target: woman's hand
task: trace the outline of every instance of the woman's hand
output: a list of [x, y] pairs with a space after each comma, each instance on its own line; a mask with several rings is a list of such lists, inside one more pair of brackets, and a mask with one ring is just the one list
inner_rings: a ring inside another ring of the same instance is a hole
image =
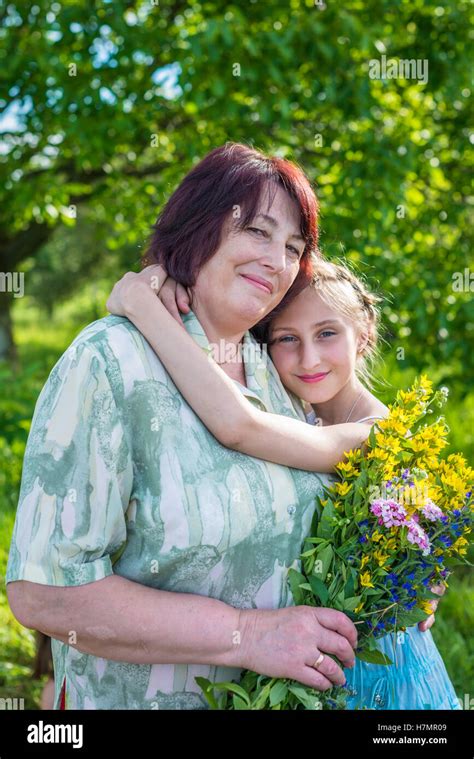
[[[242, 609], [240, 613], [236, 655], [237, 666], [272, 677], [293, 679], [321, 691], [346, 683], [343, 670], [331, 656], [335, 656], [343, 667], [353, 667], [355, 663], [355, 649], [357, 645], [357, 630], [348, 616], [337, 610], [300, 605], [271, 610]], [[319, 658], [322, 653], [323, 657], [317, 668], [312, 666]]]
[[[434, 612], [425, 620], [419, 623], [418, 624], [418, 629], [422, 632], [424, 632], [431, 628], [435, 621], [435, 614], [439, 601], [437, 600], [431, 600], [430, 603]], [[442, 596], [446, 590], [446, 586], [441, 583], [431, 587], [430, 590], [438, 595]]]

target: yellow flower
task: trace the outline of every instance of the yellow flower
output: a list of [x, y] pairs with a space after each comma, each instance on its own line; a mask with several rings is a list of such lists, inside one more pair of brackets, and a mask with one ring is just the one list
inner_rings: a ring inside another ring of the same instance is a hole
[[361, 569], [365, 566], [369, 559], [369, 557], [367, 554], [362, 557], [360, 568]]
[[367, 458], [370, 459], [378, 459], [382, 461], [388, 460], [389, 456], [389, 452], [382, 449], [383, 448], [376, 447], [368, 453]]
[[361, 584], [363, 587], [374, 588], [374, 586], [372, 582], [371, 581], [371, 577], [369, 572], [366, 572], [361, 575], [360, 576], [360, 580]]
[[352, 486], [353, 485], [346, 482], [341, 482], [343, 483], [336, 483], [335, 488], [335, 489], [338, 494], [339, 495], [344, 497], [351, 490]]
[[402, 403], [406, 405], [410, 403], [415, 403], [417, 400], [417, 393], [413, 390], [407, 391], [399, 390], [397, 394], [398, 400]]
[[363, 609], [364, 603], [362, 602], [354, 609], [354, 613], [357, 613]]
[[433, 384], [431, 380], [430, 381], [426, 375], [421, 375], [420, 379], [419, 380], [419, 386], [421, 390], [425, 391], [426, 394], [430, 394], [432, 392], [432, 388]]
[[376, 530], [375, 530], [372, 535], [370, 539], [375, 542], [377, 542], [382, 539], [383, 535]]
[[341, 474], [341, 475], [346, 477], [355, 476], [359, 474], [359, 470], [354, 467], [352, 462], [348, 461], [349, 462], [341, 462], [337, 464], [336, 468]]
[[463, 537], [459, 537], [452, 545], [452, 549], [456, 551], [461, 555], [465, 555], [467, 551], [467, 550], [464, 546], [468, 545], [468, 541]]
[[418, 605], [421, 609], [429, 615], [433, 614], [433, 609], [431, 605], [431, 602], [427, 600], [421, 600]]
[[376, 550], [374, 553], [374, 557], [378, 563], [380, 567], [384, 566], [385, 563], [389, 556], [389, 554], [385, 554], [380, 550]]

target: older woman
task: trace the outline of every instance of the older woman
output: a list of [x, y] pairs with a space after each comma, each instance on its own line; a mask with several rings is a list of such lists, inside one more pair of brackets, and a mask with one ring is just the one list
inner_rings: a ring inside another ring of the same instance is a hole
[[[12, 611], [21, 623], [51, 636], [56, 680], [55, 708], [100, 709], [207, 709], [207, 704], [194, 679], [198, 674], [216, 681], [236, 678], [244, 667], [272, 676], [294, 678], [321, 691], [345, 681], [342, 669], [326, 653], [336, 655], [344, 667], [354, 665], [355, 625], [340, 611], [294, 606], [287, 585], [287, 571], [296, 561], [313, 515], [314, 497], [327, 475], [282, 466], [236, 452], [217, 441], [182, 397], [150, 345], [126, 318], [110, 316], [90, 324], [79, 334], [54, 367], [37, 401], [25, 456], [21, 492], [7, 570], [8, 595]], [[159, 263], [192, 293], [192, 311], [184, 317], [185, 329], [206, 352], [212, 344], [223, 346], [222, 366], [249, 402], [292, 425], [306, 422], [300, 401], [286, 393], [270, 360], [265, 362], [249, 329], [281, 303], [296, 295], [309, 282], [311, 255], [317, 244], [317, 201], [303, 172], [289, 161], [266, 156], [246, 146], [231, 143], [212, 151], [187, 175], [166, 204], [158, 220], [146, 261]], [[369, 433], [365, 425], [345, 424], [319, 431], [328, 471], [347, 449], [359, 445]], [[251, 225], [258, 214], [258, 230]]]

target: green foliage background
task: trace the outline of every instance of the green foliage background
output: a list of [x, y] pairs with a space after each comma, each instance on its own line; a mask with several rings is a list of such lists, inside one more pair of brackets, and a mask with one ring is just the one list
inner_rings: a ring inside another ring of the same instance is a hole
[[[0, 271], [25, 273], [25, 298], [0, 291], [0, 383], [0, 578], [4, 573], [19, 486], [24, 447], [36, 398], [55, 361], [82, 327], [105, 314], [105, 298], [113, 282], [127, 269], [136, 269], [159, 208], [193, 164], [214, 147], [228, 140], [241, 141], [299, 162], [313, 182], [321, 204], [321, 249], [328, 257], [348, 257], [384, 297], [384, 362], [378, 395], [387, 402], [421, 370], [452, 390], [447, 412], [453, 450], [461, 450], [471, 457], [474, 449], [473, 322], [471, 237], [473, 196], [469, 180], [472, 161], [470, 51], [473, 12], [468, 1], [352, 0], [315, 4], [309, 0], [245, 3], [100, 0], [87, 4], [74, 0], [37, 0], [32, 4], [14, 1], [0, 8], [0, 128], [4, 132], [0, 164]], [[434, 633], [460, 698], [473, 691], [474, 666], [472, 574], [460, 571], [439, 607]], [[0, 692], [27, 696], [27, 705], [37, 706], [38, 686], [25, 678], [35, 649], [32, 634], [14, 622], [0, 587]], [[382, 57], [428, 61], [429, 77], [426, 85], [412, 79], [371, 79], [368, 62]], [[460, 273], [465, 286], [454, 287]]]

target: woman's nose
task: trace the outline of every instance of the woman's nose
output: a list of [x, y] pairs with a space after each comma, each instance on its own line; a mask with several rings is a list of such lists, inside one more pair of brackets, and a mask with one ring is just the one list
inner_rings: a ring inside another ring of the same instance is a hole
[[273, 269], [277, 273], [283, 273], [289, 264], [287, 257], [286, 244], [274, 242], [267, 249], [261, 259], [263, 263]]

